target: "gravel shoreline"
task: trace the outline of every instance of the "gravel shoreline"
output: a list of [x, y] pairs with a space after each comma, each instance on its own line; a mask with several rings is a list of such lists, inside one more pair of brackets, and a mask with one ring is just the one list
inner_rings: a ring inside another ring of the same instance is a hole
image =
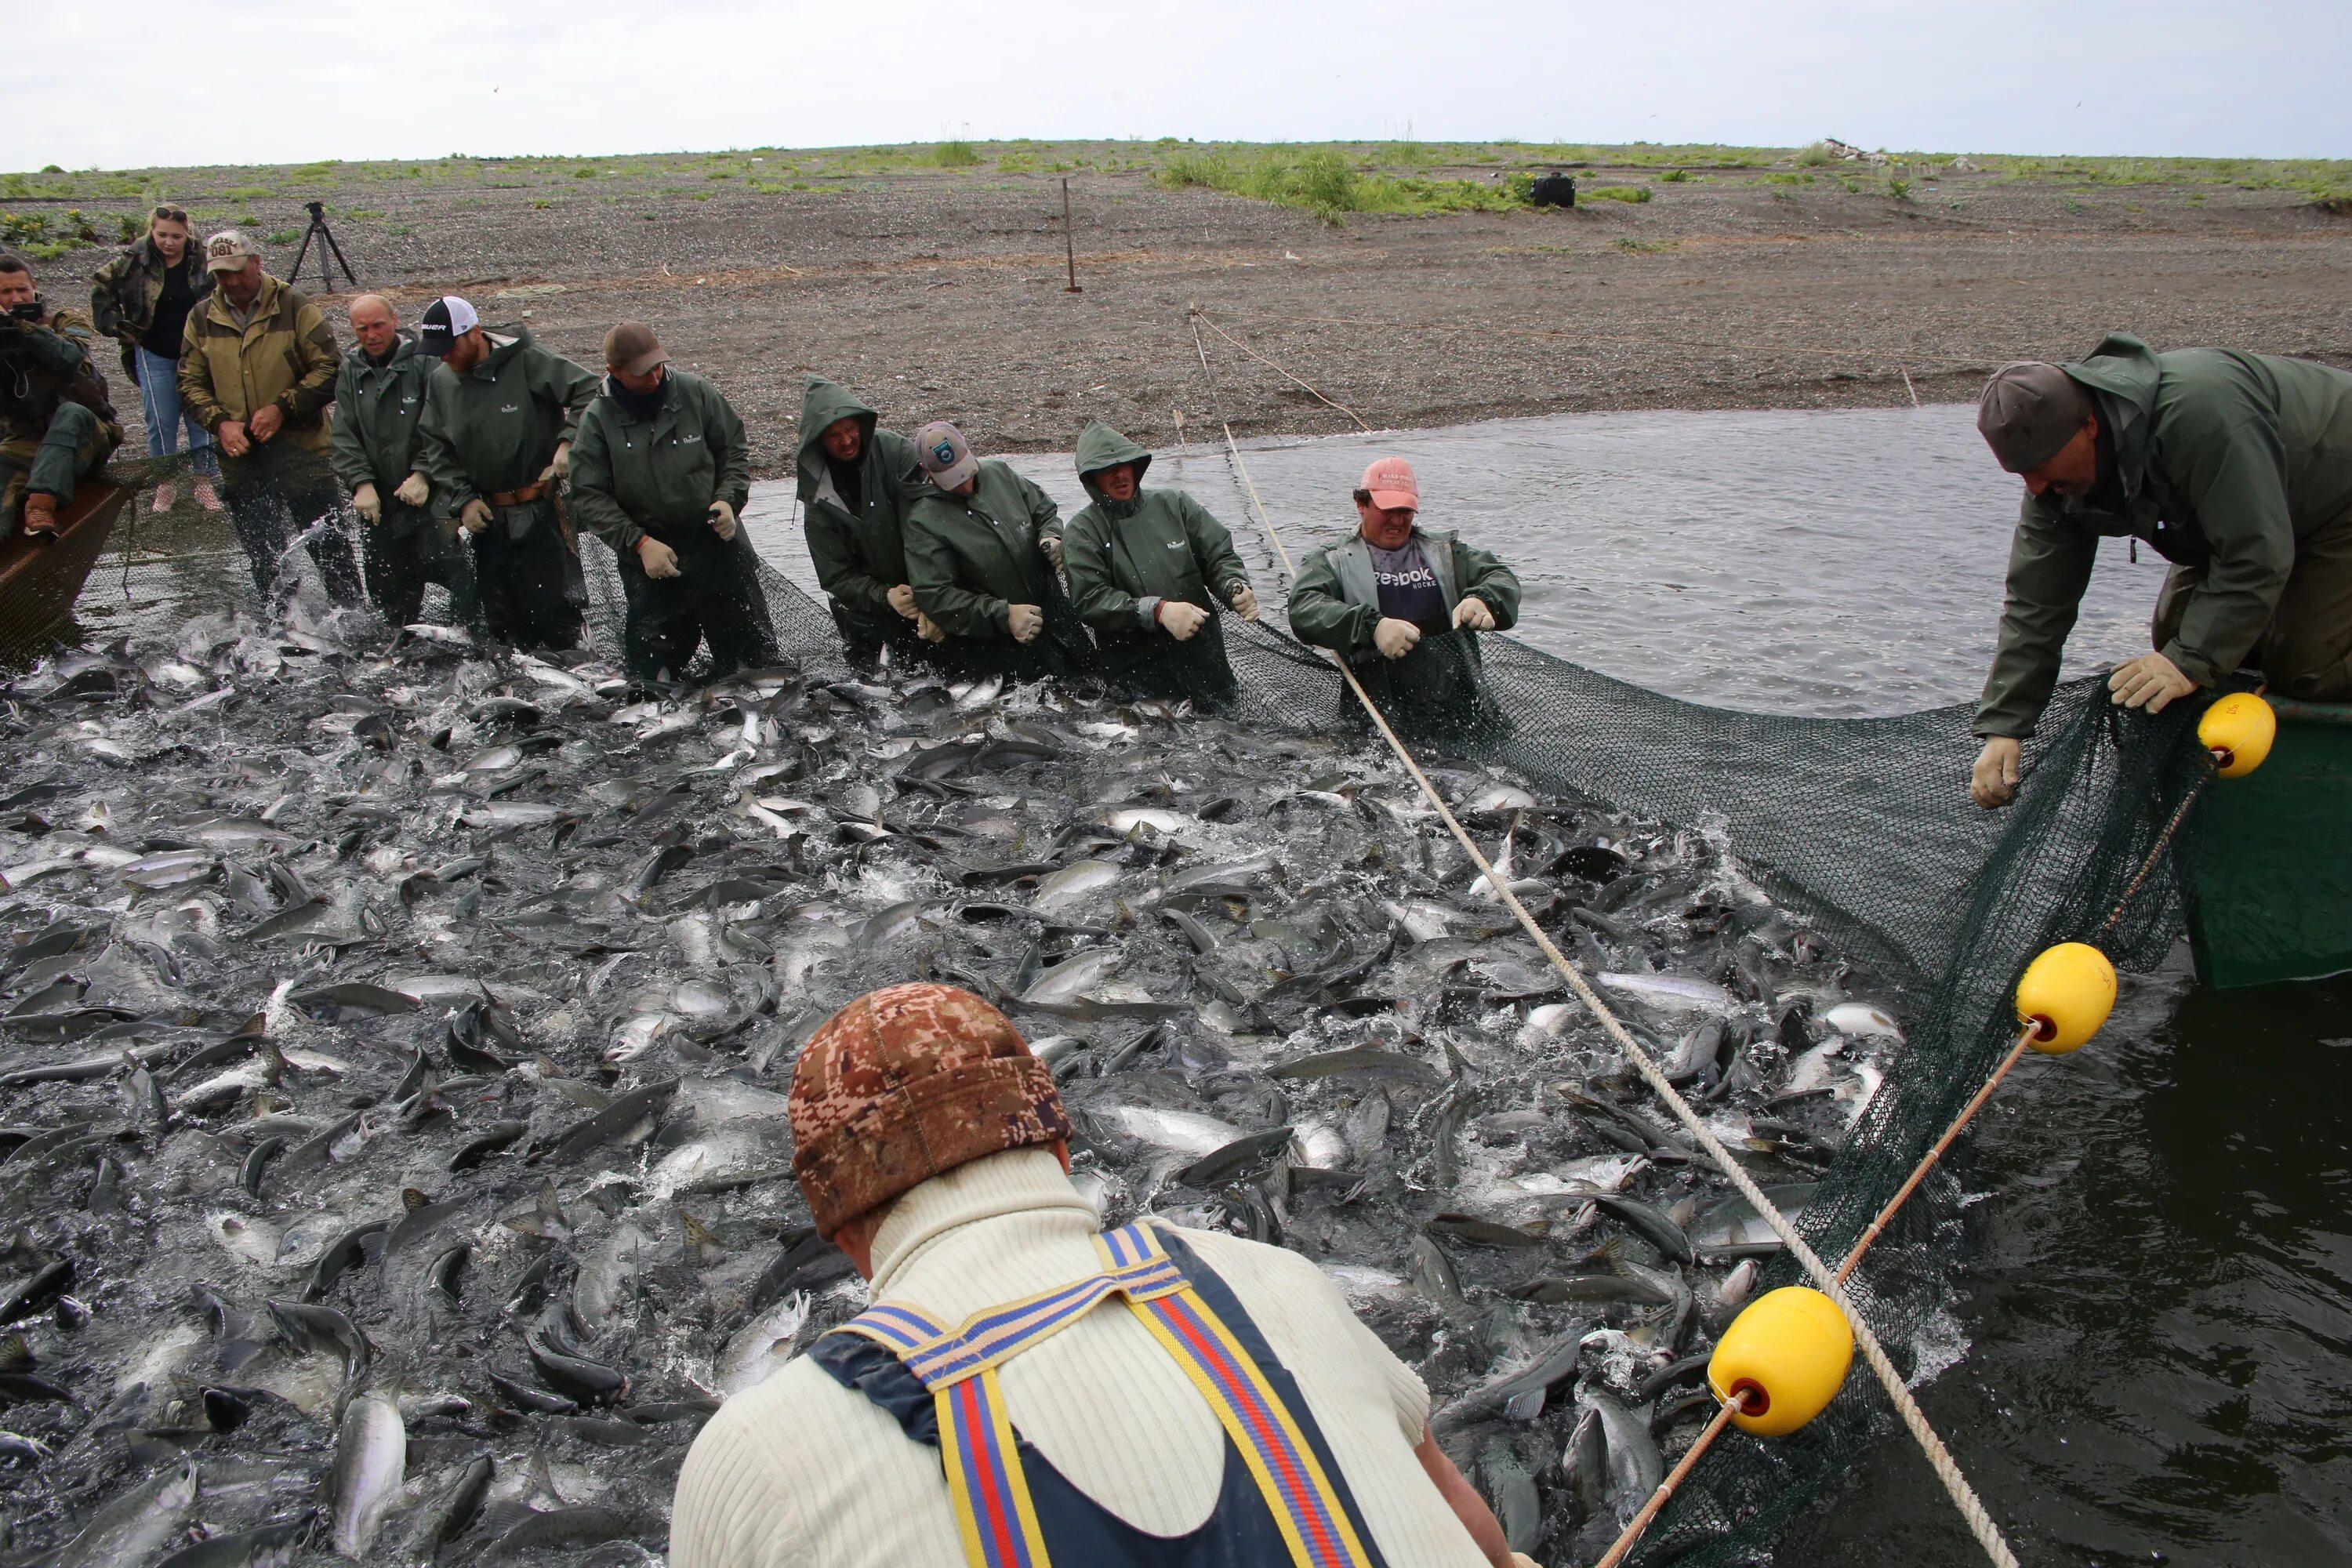
[[[322, 199], [362, 282], [408, 305], [452, 290], [593, 366], [604, 328], [631, 314], [653, 321], [678, 363], [716, 379], [747, 419], [761, 478], [789, 472], [803, 374], [845, 381], [900, 429], [934, 416], [957, 419], [982, 450], [1066, 450], [1087, 418], [1104, 418], [1147, 444], [1214, 436], [1220, 412], [1240, 435], [1334, 433], [1365, 426], [1404, 428], [1509, 416], [1606, 409], [1864, 406], [1971, 399], [1988, 371], [2010, 358], [2076, 356], [2110, 328], [2134, 331], [2159, 347], [2215, 343], [2352, 363], [2352, 225], [2287, 191], [2136, 184], [2083, 187], [1949, 173], [1895, 199], [1883, 190], [1706, 180], [1654, 184], [1648, 202], [1588, 201], [1574, 211], [1353, 216], [1335, 228], [1306, 212], [1194, 188], [1167, 189], [1143, 172], [1084, 172], [1070, 178], [1080, 293], [1066, 292], [1059, 177], [982, 171], [907, 171], [807, 189], [687, 188], [622, 163], [592, 184], [529, 170], [509, 180], [291, 178], [287, 171], [179, 171], [171, 182], [202, 195], [266, 174], [284, 194], [241, 202], [268, 232], [299, 229], [301, 199]], [[77, 305], [109, 249], [92, 247], [37, 264], [49, 298]], [[1215, 388], [1205, 376], [1187, 311], [1193, 305], [1264, 360], [1204, 332]], [[143, 450], [135, 395], [116, 399], [134, 428], [126, 450]], [[293, 246], [271, 247], [272, 271], [290, 268]]]

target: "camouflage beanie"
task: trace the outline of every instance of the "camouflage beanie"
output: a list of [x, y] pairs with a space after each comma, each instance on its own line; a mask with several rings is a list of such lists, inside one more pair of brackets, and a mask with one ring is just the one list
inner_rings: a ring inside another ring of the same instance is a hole
[[795, 1144], [793, 1168], [820, 1236], [830, 1239], [840, 1227], [936, 1175], [992, 1152], [1066, 1140], [1073, 1131], [1046, 1066], [1034, 1056], [1004, 1014], [971, 992], [919, 982], [877, 990], [851, 1002], [817, 1030], [798, 1058], [789, 1096], [789, 1115]]

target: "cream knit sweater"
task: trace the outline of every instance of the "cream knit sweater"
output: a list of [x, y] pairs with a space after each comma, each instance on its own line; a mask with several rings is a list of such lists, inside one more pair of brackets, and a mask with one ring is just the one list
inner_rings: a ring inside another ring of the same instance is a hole
[[[962, 1568], [963, 1557], [937, 1450], [908, 1439], [892, 1418], [803, 1358], [728, 1403], [698, 1436], [681, 1472], [673, 1519], [669, 1568]], [[1283, 1250], [1220, 1235], [1184, 1231], [1184, 1238], [1233, 1289], [1299, 1385], [1390, 1568], [1482, 1568], [1486, 1561], [1414, 1457], [1430, 1403], [1421, 1381], [1354, 1318], [1336, 1287], [1309, 1261]], [[1208, 1405], [1123, 1303], [1113, 1300], [999, 1371], [1013, 1425], [1082, 1491], [1135, 1527], [1161, 1535], [1197, 1529], [1214, 1504], [1224, 1458], [1221, 1429]], [[908, 1302], [948, 1322], [1097, 1272], [1096, 1215], [1045, 1149], [996, 1153], [921, 1184], [897, 1202], [876, 1238], [873, 1297]]]

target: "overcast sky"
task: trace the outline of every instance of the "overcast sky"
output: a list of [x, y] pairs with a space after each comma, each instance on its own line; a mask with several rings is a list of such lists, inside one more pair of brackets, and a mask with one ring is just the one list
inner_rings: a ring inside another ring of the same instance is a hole
[[22, 49], [0, 92], [7, 168], [103, 167], [477, 154], [593, 153], [1020, 137], [1666, 141], [1794, 145], [1829, 135], [1864, 146], [1947, 152], [2352, 157], [2352, 9], [2344, 1], [1977, 0], [1973, 3], [1627, 4], [1226, 0], [1149, 5], [1050, 1], [755, 4], [743, 0], [572, 0], [564, 5], [435, 0], [361, 8], [320, 0], [119, 0], [37, 10], [12, 30]]

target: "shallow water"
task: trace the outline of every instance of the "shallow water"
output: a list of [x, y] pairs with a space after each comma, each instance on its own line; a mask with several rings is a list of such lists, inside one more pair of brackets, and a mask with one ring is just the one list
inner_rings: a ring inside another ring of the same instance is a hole
[[[1995, 1103], [1964, 1172], [1983, 1223], [1959, 1308], [1967, 1356], [1923, 1394], [1926, 1406], [2028, 1563], [2326, 1563], [2352, 1562], [2352, 1476], [2341, 1427], [2352, 1397], [2351, 1116], [2335, 1081], [2352, 1068], [2352, 982], [2200, 996], [2177, 973], [2129, 984], [2116, 1025], [2087, 1051], [2029, 1066]], [[1642, 684], [1723, 706], [1830, 714], [1895, 712], [1974, 697], [1994, 626], [2016, 485], [1986, 462], [1964, 408], [1926, 410], [1585, 416], [1249, 447], [1249, 470], [1293, 549], [1340, 531], [1354, 476], [1371, 455], [1401, 450], [1420, 468], [1430, 522], [1462, 529], [1516, 562], [1529, 588], [1522, 635], [1539, 647]], [[1982, 1559], [1916, 1453], [1891, 1441], [1784, 1546], [1786, 1563], [1969, 1564]], [[103, 563], [84, 602], [84, 626], [112, 636], [235, 590], [243, 566], [223, 539], [194, 566], [136, 566], [124, 608], [117, 561]], [[2076, 668], [2140, 650], [2161, 563], [2105, 553], [2074, 639]], [[1151, 479], [1193, 489], [1229, 524], [1264, 588], [1280, 580], [1227, 457], [1198, 446], [1160, 459]], [[798, 581], [810, 582], [788, 484], [761, 484], [747, 516], [765, 555]], [[1066, 457], [1015, 460], [1071, 510], [1083, 500]]]

